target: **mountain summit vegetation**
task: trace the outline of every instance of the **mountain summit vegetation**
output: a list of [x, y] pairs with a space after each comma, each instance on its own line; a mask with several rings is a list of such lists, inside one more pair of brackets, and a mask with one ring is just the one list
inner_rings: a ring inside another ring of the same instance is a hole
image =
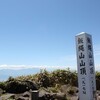
[[[36, 74], [24, 76], [19, 76], [15, 78], [14, 79], [11, 75], [8, 79], [8, 80], [0, 82], [0, 95], [7, 93], [17, 93], [15, 94], [23, 93], [27, 91], [34, 90], [39, 90], [43, 89], [48, 92], [53, 93], [63, 92], [67, 90], [67, 93], [71, 95], [72, 95], [76, 92], [78, 92], [78, 82], [77, 73], [76, 71], [72, 71], [68, 68], [69, 69], [61, 70], [62, 69], [55, 70], [51, 72], [50, 72], [46, 70], [40, 70], [40, 72]], [[100, 90], [100, 72], [96, 72], [96, 82], [97, 90]], [[67, 89], [66, 87], [67, 85]]]

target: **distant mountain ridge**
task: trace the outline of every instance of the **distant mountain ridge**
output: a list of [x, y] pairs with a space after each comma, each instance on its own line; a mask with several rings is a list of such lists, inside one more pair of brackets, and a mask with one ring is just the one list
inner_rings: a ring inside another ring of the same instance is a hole
[[12, 69], [1, 69], [0, 72], [0, 81], [4, 81], [8, 79], [9, 77], [10, 76], [15, 77], [19, 76], [24, 75], [36, 74], [36, 73], [40, 72], [40, 68], [28, 68], [30, 69], [26, 68], [28, 69], [20, 69], [16, 70]]

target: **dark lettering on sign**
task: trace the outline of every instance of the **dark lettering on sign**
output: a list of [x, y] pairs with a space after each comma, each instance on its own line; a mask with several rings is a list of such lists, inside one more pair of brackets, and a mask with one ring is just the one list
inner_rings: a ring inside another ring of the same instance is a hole
[[80, 74], [85, 75], [86, 75], [86, 68], [85, 67], [80, 69]]
[[89, 53], [89, 58], [92, 58], [94, 56], [90, 53], [92, 52]]
[[92, 90], [94, 90], [94, 86], [93, 77], [91, 77], [92, 82], [91, 80], [92, 86]]
[[83, 90], [86, 90], [85, 86], [84, 88], [83, 86]]
[[86, 94], [86, 91], [83, 91], [83, 94]]
[[78, 38], [78, 44], [84, 43], [83, 42], [83, 38]]
[[93, 81], [92, 79], [92, 83], [93, 85]]
[[82, 60], [81, 59], [80, 67], [85, 66], [85, 62]]
[[83, 87], [83, 94], [86, 94], [86, 89], [87, 88]]
[[85, 86], [85, 81], [82, 81], [82, 85]]
[[90, 74], [94, 74], [94, 70], [92, 66], [90, 69]]
[[93, 64], [92, 60], [90, 60], [89, 65], [92, 66], [93, 66]]
[[82, 86], [85, 86], [86, 82], [85, 84], [85, 78], [82, 78]]
[[79, 54], [79, 59], [85, 58], [85, 56], [82, 52], [80, 56]]
[[88, 50], [92, 51], [92, 46], [90, 45], [88, 45]]
[[87, 38], [87, 42], [91, 44], [91, 40], [88, 36]]
[[79, 45], [78, 50], [80, 51], [84, 51], [84, 46], [83, 45]]
[[92, 90], [94, 90], [94, 87], [92, 85]]

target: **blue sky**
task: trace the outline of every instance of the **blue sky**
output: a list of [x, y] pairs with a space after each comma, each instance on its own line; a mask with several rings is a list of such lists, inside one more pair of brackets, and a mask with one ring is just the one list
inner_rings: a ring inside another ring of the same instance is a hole
[[76, 34], [77, 34], [84, 31], [92, 35], [93, 39], [94, 54], [95, 60], [96, 69], [99, 69], [100, 65], [100, 60], [99, 62], [100, 56], [100, 0], [1, 0], [0, 3], [0, 66], [1, 68], [4, 64], [4, 68], [10, 65], [17, 66], [21, 65], [30, 66], [30, 65], [35, 66], [64, 66], [69, 67], [72, 69], [76, 69], [76, 55], [75, 38]]

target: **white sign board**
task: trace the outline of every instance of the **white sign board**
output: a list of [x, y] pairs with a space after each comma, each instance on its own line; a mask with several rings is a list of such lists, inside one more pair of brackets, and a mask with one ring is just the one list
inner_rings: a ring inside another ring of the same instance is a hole
[[76, 36], [76, 43], [77, 57], [77, 61], [78, 77], [79, 93], [79, 100], [95, 100], [96, 85], [95, 78], [95, 74], [94, 63], [93, 50], [92, 43], [92, 39], [91, 35], [90, 35], [86, 33], [83, 32], [79, 34]]

